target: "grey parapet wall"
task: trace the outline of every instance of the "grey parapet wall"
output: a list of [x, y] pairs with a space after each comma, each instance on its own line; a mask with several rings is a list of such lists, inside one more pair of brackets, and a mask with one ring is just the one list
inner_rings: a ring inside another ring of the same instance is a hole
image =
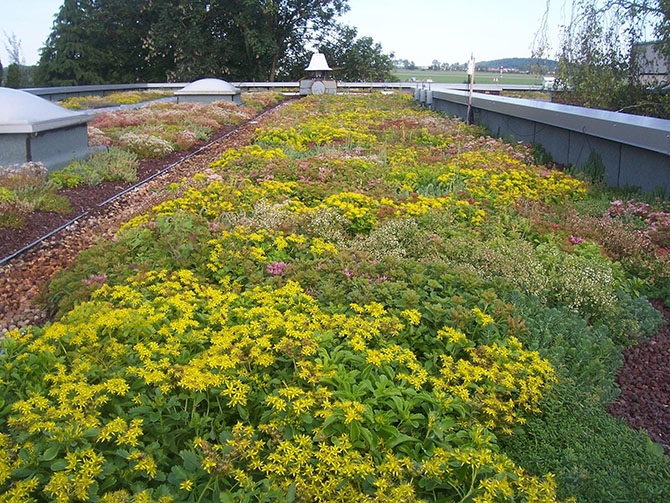
[[[39, 88], [27, 88], [22, 90], [52, 101], [60, 101], [69, 97], [88, 96], [103, 96], [113, 92], [153, 90], [178, 91], [185, 87], [189, 83], [138, 83], [134, 84], [117, 84], [47, 87]], [[343, 90], [360, 91], [376, 91], [391, 90], [414, 91], [423, 83], [411, 82], [342, 82], [338, 81], [336, 85]], [[232, 82], [231, 84], [243, 91], [268, 91], [283, 92], [293, 94], [299, 92], [299, 81], [289, 82]], [[541, 85], [495, 84], [475, 84], [475, 90], [484, 92], [497, 93], [510, 90], [519, 91], [529, 91], [542, 90]], [[456, 83], [452, 84], [431, 84], [440, 88], [453, 89], [467, 89], [467, 84]]]
[[7, 166], [31, 161], [40, 162], [49, 170], [55, 170], [63, 168], [75, 158], [82, 159], [89, 153], [87, 127], [87, 122], [93, 119], [93, 114], [71, 111], [29, 93], [14, 89], [0, 88], [0, 166]]
[[[538, 142], [552, 155], [554, 161], [562, 164], [579, 166], [585, 163], [594, 151], [601, 156], [605, 169], [605, 182], [612, 187], [638, 187], [648, 193], [659, 189], [670, 195], [670, 121], [654, 118], [532, 100], [494, 96], [474, 93], [472, 103], [472, 122], [487, 128], [496, 136], [507, 137], [527, 143]], [[419, 101], [433, 109], [466, 119], [468, 105], [468, 92], [445, 90], [434, 84], [432, 89], [417, 93]]]

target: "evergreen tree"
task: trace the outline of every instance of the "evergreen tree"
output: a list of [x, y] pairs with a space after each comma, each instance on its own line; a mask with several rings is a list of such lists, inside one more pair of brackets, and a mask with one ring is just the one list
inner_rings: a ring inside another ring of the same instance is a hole
[[41, 51], [41, 55], [36, 74], [36, 79], [39, 84], [52, 86], [98, 84], [103, 83], [104, 79], [100, 73], [100, 61], [103, 55], [96, 47], [95, 42], [97, 38], [92, 29], [92, 22], [93, 0], [65, 0], [57, 16], [51, 33]]
[[149, 51], [144, 41], [151, 27], [152, 17], [147, 3], [124, 0], [94, 0], [87, 28], [88, 41], [97, 49], [98, 59], [97, 73], [105, 83], [119, 83], [142, 82], [161, 80], [165, 78], [164, 72], [157, 71], [149, 60]]

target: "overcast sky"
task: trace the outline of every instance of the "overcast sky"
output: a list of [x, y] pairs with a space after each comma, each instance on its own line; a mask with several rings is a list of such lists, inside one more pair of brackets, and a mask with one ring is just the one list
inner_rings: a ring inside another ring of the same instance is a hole
[[[545, 9], [545, 0], [353, 0], [349, 0], [350, 10], [341, 21], [358, 28], [359, 35], [370, 36], [382, 45], [385, 52], [395, 52], [396, 58], [412, 60], [419, 66], [429, 65], [435, 59], [445, 63], [465, 62], [473, 52], [478, 61], [510, 57], [528, 57], [533, 39]], [[5, 67], [8, 63], [5, 34], [15, 34], [21, 42], [26, 64], [36, 64], [40, 50], [51, 30], [54, 18], [64, 0], [0, 0], [0, 59]], [[551, 0], [552, 8], [549, 20], [553, 49], [557, 46], [559, 25], [565, 22], [564, 5], [570, 0]]]

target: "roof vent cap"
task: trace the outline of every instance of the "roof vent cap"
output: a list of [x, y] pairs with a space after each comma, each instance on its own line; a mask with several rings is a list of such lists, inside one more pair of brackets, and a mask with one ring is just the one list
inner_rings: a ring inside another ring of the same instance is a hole
[[323, 53], [314, 53], [311, 58], [310, 65], [304, 70], [309, 71], [328, 71], [333, 70], [329, 66]]

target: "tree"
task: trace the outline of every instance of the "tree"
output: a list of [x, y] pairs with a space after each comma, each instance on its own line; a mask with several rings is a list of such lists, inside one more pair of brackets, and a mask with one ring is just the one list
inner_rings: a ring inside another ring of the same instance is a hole
[[280, 68], [291, 65], [289, 58], [304, 52], [306, 47], [320, 38], [331, 29], [334, 19], [348, 10], [347, 0], [241, 0], [231, 3], [230, 10], [232, 22], [230, 27], [229, 38], [240, 49], [242, 58], [238, 58], [239, 70], [258, 79], [274, 81]]
[[19, 65], [15, 63], [11, 63], [7, 68], [6, 77], [6, 87], [13, 88], [18, 88], [23, 87], [22, 82], [21, 73], [21, 69]]
[[[670, 0], [573, 0], [571, 20], [564, 27], [556, 75], [557, 79], [555, 87], [565, 91], [556, 95], [560, 101], [592, 107], [652, 114], [663, 116], [670, 112], [668, 100], [646, 88], [646, 84], [640, 81], [638, 68], [639, 58], [633, 57], [635, 44], [643, 40], [646, 33], [653, 33], [660, 38], [655, 44], [658, 50], [670, 56]], [[547, 18], [550, 0], [547, 0], [547, 10], [534, 47], [534, 56], [539, 57], [546, 55], [548, 46], [546, 34]], [[654, 110], [654, 104], [659, 106]]]
[[25, 62], [22, 49], [20, 40], [15, 33], [8, 34], [7, 32], [4, 32], [5, 38], [5, 48], [9, 56], [10, 63], [15, 63], [22, 66]]
[[[59, 86], [68, 85], [100, 84], [105, 82], [100, 72], [100, 62], [103, 58], [102, 52], [96, 47], [97, 38], [95, 34], [91, 32], [91, 23], [93, 7], [93, 0], [65, 0], [57, 16], [51, 33], [42, 49], [36, 76], [37, 81], [43, 85]], [[124, 48], [116, 48], [121, 52]]]
[[4, 73], [2, 63], [0, 59], [0, 88], [3, 84], [3, 77]]
[[65, 0], [57, 16], [51, 33], [42, 50], [37, 72], [38, 80], [44, 85], [66, 85], [163, 80], [164, 76], [148, 58], [149, 49], [145, 43], [145, 38], [150, 29], [152, 19], [149, 7], [153, 2], [131, 2], [127, 0]]
[[556, 87], [570, 90], [570, 101], [576, 104], [596, 108], [616, 108], [623, 94], [634, 79], [629, 58], [621, 47], [621, 40], [613, 27], [607, 27], [595, 8], [590, 7], [585, 13], [584, 21], [577, 32], [570, 35], [569, 39], [564, 42], [558, 64]]
[[[5, 47], [8, 54], [10, 63], [7, 68], [7, 74], [5, 80], [6, 86], [12, 88], [18, 88], [25, 87], [27, 80], [24, 76], [24, 70], [22, 67], [25, 61], [23, 55], [20, 39], [13, 33], [9, 34], [4, 31], [5, 39]], [[0, 71], [0, 81], [2, 76]]]
[[659, 0], [659, 14], [658, 12], [659, 21], [655, 28], [655, 34], [661, 42], [660, 47], [661, 51], [665, 54], [668, 59], [670, 59], [670, 0]]
[[[393, 80], [393, 53], [389, 54], [384, 53], [380, 44], [375, 42], [371, 37], [365, 37], [357, 38], [357, 29], [353, 27], [344, 25], [338, 25], [329, 39], [321, 42], [318, 46], [318, 50], [324, 54], [330, 66], [334, 69], [333, 76], [339, 80], [348, 81], [364, 81], [368, 82]], [[297, 74], [293, 78], [304, 76], [304, 65]]]
[[[571, 18], [564, 27], [564, 37], [563, 44], [569, 43], [572, 36], [580, 31], [585, 22], [596, 19], [601, 23], [620, 32], [623, 37], [619, 41], [638, 41], [648, 33], [654, 33], [658, 38], [658, 47], [670, 55], [670, 0], [572, 0], [571, 9]], [[548, 49], [547, 31], [549, 11], [552, 0], [547, 0], [545, 13], [535, 38], [533, 52], [540, 55]]]
[[188, 81], [204, 77], [231, 77], [228, 58], [235, 55], [228, 41], [231, 21], [225, 10], [230, 6], [224, 2], [215, 4], [205, 0], [164, 0], [151, 3], [146, 13], [151, 25], [143, 36], [143, 43], [148, 49], [148, 60], [156, 73], [162, 73], [167, 80]]
[[39, 79], [46, 84], [56, 85], [145, 80], [188, 80], [209, 76], [254, 80], [274, 80], [283, 67], [290, 66], [291, 60], [333, 28], [335, 18], [347, 10], [346, 0], [227, 0], [216, 2], [209, 0], [147, 0], [143, 2], [131, 2], [127, 0], [65, 0], [42, 52], [39, 67]]
[[[95, 0], [86, 23], [86, 27], [91, 44], [95, 47], [99, 58], [96, 72], [106, 82], [132, 82], [161, 80], [165, 78], [163, 69], [158, 62], [150, 60], [146, 41], [155, 19], [155, 14], [150, 5], [156, 3], [164, 3], [165, 0], [158, 2], [135, 2], [127, 0]], [[172, 15], [178, 18], [178, 12]]]

